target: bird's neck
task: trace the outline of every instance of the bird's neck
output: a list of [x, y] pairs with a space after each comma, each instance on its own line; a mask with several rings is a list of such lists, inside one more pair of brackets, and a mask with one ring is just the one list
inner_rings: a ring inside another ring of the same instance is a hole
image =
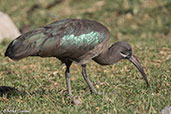
[[98, 56], [92, 59], [94, 60], [94, 61], [101, 65], [109, 65], [113, 64], [117, 62], [121, 59], [122, 59], [121, 56], [118, 55], [117, 47], [118, 46], [114, 44], [105, 51]]

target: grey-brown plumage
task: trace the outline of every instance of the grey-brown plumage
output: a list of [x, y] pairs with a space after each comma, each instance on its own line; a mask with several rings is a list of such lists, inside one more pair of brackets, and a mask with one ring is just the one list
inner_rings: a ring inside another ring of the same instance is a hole
[[114, 44], [110, 47], [109, 46], [110, 34], [107, 28], [103, 25], [95, 21], [84, 19], [66, 19], [64, 20], [56, 21], [44, 27], [31, 31], [27, 33], [23, 34], [10, 43], [4, 55], [7, 56], [14, 60], [19, 60], [26, 57], [30, 56], [51, 57], [55, 57], [62, 61], [66, 65], [66, 69], [65, 73], [67, 86], [69, 95], [71, 95], [70, 76], [70, 67], [73, 61], [74, 61], [81, 65], [83, 70], [82, 69], [82, 74], [92, 92], [97, 93], [95, 89], [89, 79], [86, 72], [86, 65], [88, 60], [92, 59], [101, 65], [110, 65], [115, 63], [122, 59], [127, 59], [131, 61], [138, 69], [141, 73], [145, 80], [148, 86], [149, 86], [146, 76], [143, 69], [138, 61], [135, 56], [133, 56], [131, 47], [128, 43], [120, 41]]

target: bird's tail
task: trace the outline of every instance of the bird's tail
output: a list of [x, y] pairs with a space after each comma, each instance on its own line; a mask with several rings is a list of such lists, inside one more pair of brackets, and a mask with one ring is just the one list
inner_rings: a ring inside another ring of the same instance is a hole
[[41, 28], [39, 29], [25, 33], [26, 34], [23, 34], [11, 42], [8, 47], [5, 53], [5, 56], [7, 56], [12, 59], [15, 60], [19, 60], [28, 56], [32, 56], [38, 54], [39, 52], [40, 46], [46, 37], [43, 33], [43, 28]]

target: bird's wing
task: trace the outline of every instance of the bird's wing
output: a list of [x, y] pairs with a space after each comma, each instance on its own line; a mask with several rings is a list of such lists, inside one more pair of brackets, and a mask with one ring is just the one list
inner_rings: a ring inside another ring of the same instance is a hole
[[101, 32], [100, 31], [105, 28], [101, 25], [87, 20], [83, 21], [72, 19], [64, 19], [66, 20], [57, 21], [46, 26], [29, 32], [24, 34], [23, 34], [16, 39], [12, 42], [10, 44], [7, 49], [6, 53], [9, 53], [5, 55], [11, 55], [12, 60], [13, 59], [20, 59], [29, 56], [37, 56], [48, 57], [52, 56], [57, 57], [59, 56], [64, 57], [77, 57], [83, 54], [92, 49], [97, 45], [104, 40], [105, 40], [105, 34]]
[[[56, 57], [71, 58], [73, 58], [74, 59], [79, 57], [91, 50], [96, 46], [102, 42], [107, 39], [104, 32], [104, 26], [100, 25], [100, 24], [93, 21], [85, 20], [82, 21], [70, 19], [65, 19], [67, 20], [61, 20], [63, 21], [53, 23], [47, 26], [45, 26], [46, 29], [45, 34], [52, 36], [43, 44], [44, 49], [48, 49], [49, 45], [53, 47], [52, 51], [55, 53]], [[58, 39], [56, 44], [57, 44], [56, 46], [52, 46], [52, 43], [54, 43], [55, 39]], [[48, 55], [47, 53], [46, 55]]]

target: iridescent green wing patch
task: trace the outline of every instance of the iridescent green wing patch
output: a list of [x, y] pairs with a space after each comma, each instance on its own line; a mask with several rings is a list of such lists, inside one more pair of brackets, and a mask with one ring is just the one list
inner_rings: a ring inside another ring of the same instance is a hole
[[61, 46], [65, 46], [63, 47], [73, 45], [80, 47], [81, 46], [88, 45], [95, 46], [99, 44], [100, 43], [105, 40], [104, 34], [97, 32], [89, 32], [91, 33], [84, 34], [78, 35], [80, 36], [76, 36], [73, 34], [69, 35], [65, 35], [62, 37]]

